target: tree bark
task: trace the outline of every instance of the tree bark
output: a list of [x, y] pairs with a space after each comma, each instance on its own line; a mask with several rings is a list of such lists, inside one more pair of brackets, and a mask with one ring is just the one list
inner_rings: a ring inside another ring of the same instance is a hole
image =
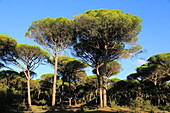
[[52, 94], [52, 110], [53, 112], [55, 108], [53, 107], [55, 107], [56, 95], [56, 82], [57, 76], [58, 62], [58, 56], [55, 57], [55, 62], [54, 75], [53, 87]]
[[76, 105], [77, 105], [77, 101], [76, 96], [74, 100], [75, 104]]
[[104, 60], [103, 71], [103, 107], [107, 107], [107, 96], [106, 92], [107, 88], [107, 79], [106, 74], [107, 60], [107, 54], [106, 49], [107, 51], [107, 46], [105, 46], [104, 56]]
[[72, 101], [71, 94], [71, 84], [70, 75], [69, 77], [69, 106], [71, 106], [71, 99]]
[[90, 91], [89, 100], [90, 102], [92, 99], [92, 95]]
[[75, 96], [74, 101], [75, 101], [75, 105], [77, 105], [77, 95], [76, 91], [77, 87], [77, 84], [75, 82], [76, 85], [74, 91]]
[[103, 88], [104, 86], [103, 91], [103, 107], [107, 107], [107, 91], [106, 93], [107, 89], [107, 86], [106, 81], [107, 81], [105, 76], [103, 76]]
[[100, 107], [103, 107], [103, 101], [102, 92], [101, 81], [100, 77], [101, 79], [99, 71], [99, 67], [96, 67], [97, 76], [98, 80], [98, 85], [100, 97]]
[[71, 103], [72, 98], [70, 96], [69, 99], [69, 106], [73, 105]]
[[39, 89], [38, 92], [38, 101], [40, 99], [41, 89]]
[[31, 102], [30, 87], [30, 72], [28, 70], [27, 77], [27, 87], [28, 99], [28, 106], [31, 110], [31, 105], [32, 107]]
[[98, 103], [98, 99], [97, 98], [98, 94], [98, 90], [95, 90], [95, 92], [96, 104]]
[[61, 106], [63, 109], [63, 105], [64, 95], [64, 80], [62, 80], [62, 87], [61, 91], [62, 89], [61, 94]]

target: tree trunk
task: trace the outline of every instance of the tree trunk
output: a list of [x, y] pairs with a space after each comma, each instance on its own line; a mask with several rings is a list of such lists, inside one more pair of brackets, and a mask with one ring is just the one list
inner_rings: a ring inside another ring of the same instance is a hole
[[92, 100], [92, 96], [90, 91], [89, 100], [90, 102]]
[[76, 105], [77, 105], [77, 101], [76, 96], [74, 100], [75, 104]]
[[77, 105], [77, 93], [76, 92], [77, 84], [75, 82], [75, 87], [74, 91], [75, 97], [74, 95], [75, 99], [74, 97], [75, 105]]
[[28, 99], [28, 106], [31, 110], [31, 105], [32, 107], [31, 102], [30, 87], [30, 72], [28, 70], [27, 77], [27, 87]]
[[71, 106], [71, 98], [72, 100], [71, 95], [71, 84], [70, 75], [69, 77], [69, 106]]
[[104, 55], [104, 59], [103, 72], [103, 107], [107, 107], [107, 96], [106, 92], [107, 88], [107, 78], [106, 74], [107, 60], [107, 56], [106, 58], [107, 54], [107, 51], [106, 53], [107, 47], [106, 45], [105, 48]]
[[24, 106], [25, 104], [25, 96], [22, 103]]
[[38, 100], [39, 100], [41, 92], [41, 89], [39, 89], [38, 92]]
[[103, 91], [103, 107], [107, 107], [107, 95], [106, 90], [107, 92], [107, 86], [106, 82], [107, 80], [106, 76], [103, 76], [103, 88], [104, 86]]
[[100, 97], [100, 107], [103, 107], [103, 101], [102, 92], [101, 81], [100, 77], [101, 79], [99, 72], [99, 68], [97, 66], [96, 68], [98, 81], [98, 85]]
[[72, 98], [70, 96], [69, 99], [69, 106], [73, 105], [71, 103]]
[[53, 87], [52, 94], [52, 110], [53, 112], [55, 108], [53, 107], [55, 107], [56, 95], [56, 82], [57, 76], [58, 62], [58, 56], [55, 57], [55, 62], [54, 75]]
[[63, 105], [64, 95], [64, 80], [62, 80], [62, 84], [61, 95], [61, 106], [63, 109]]
[[98, 90], [95, 90], [95, 92], [96, 104], [98, 103], [97, 94]]
[[83, 98], [83, 103], [87, 104], [86, 103], [86, 100], [85, 95], [84, 93], [82, 100]]

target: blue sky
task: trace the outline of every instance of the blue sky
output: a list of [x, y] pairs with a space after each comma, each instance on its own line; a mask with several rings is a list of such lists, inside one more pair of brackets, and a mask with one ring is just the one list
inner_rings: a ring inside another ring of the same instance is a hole
[[[114, 77], [124, 79], [131, 73], [135, 72], [135, 68], [139, 66], [147, 60], [151, 56], [156, 54], [170, 52], [170, 0], [0, 0], [0, 34], [5, 34], [16, 39], [18, 43], [36, 45], [35, 43], [26, 37], [24, 35], [30, 25], [32, 21], [49, 17], [55, 18], [61, 16], [71, 19], [74, 16], [84, 12], [90, 9], [98, 9], [102, 8], [109, 9], [118, 9], [130, 14], [135, 15], [142, 19], [142, 30], [138, 36], [139, 40], [138, 42], [143, 48], [144, 52], [137, 57], [138, 58], [129, 59], [117, 60], [122, 64], [123, 70], [122, 72]], [[45, 73], [53, 73], [52, 67], [45, 65], [47, 66], [40, 66], [36, 71], [39, 76]], [[86, 69], [89, 71], [91, 69]]]

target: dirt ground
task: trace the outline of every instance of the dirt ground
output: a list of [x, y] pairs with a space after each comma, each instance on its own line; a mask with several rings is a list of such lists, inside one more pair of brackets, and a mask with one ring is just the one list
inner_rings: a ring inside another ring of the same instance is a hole
[[55, 112], [48, 111], [42, 110], [44, 111], [39, 110], [36, 108], [32, 111], [31, 112], [27, 111], [23, 112], [24, 113], [170, 113], [170, 112], [164, 111], [158, 111], [160, 110], [154, 111], [140, 111], [142, 110], [138, 111], [139, 110], [134, 111], [126, 108], [112, 108], [108, 107], [102, 108], [97, 108], [93, 106], [89, 106], [88, 108], [84, 107], [82, 109], [81, 105], [78, 105], [74, 106], [68, 107], [64, 109], [58, 109], [56, 108]]

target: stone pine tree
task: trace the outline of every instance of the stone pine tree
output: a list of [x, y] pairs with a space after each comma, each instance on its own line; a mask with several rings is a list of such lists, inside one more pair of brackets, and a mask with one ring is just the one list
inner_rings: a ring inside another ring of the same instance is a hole
[[30, 86], [31, 72], [32, 72], [41, 64], [45, 61], [47, 62], [48, 58], [48, 53], [45, 51], [40, 49], [40, 47], [31, 45], [23, 44], [19, 44], [16, 46], [15, 53], [12, 57], [13, 57], [11, 61], [8, 61], [12, 64], [16, 66], [21, 69], [25, 76], [27, 80], [27, 89], [28, 101], [28, 105], [30, 109], [31, 107], [31, 103]]
[[38, 46], [34, 46], [25, 44], [17, 44], [17, 42], [12, 38], [6, 35], [1, 35], [2, 37], [0, 38], [1, 42], [1, 44], [0, 45], [2, 50], [1, 51], [2, 53], [1, 60], [8, 64], [12, 64], [12, 65], [16, 66], [21, 69], [20, 72], [23, 72], [27, 80], [27, 84], [28, 100], [28, 105], [30, 109], [31, 107], [31, 103], [30, 86], [30, 80], [31, 74], [45, 59], [47, 62], [48, 58], [48, 55], [46, 51], [40, 49]]
[[[103, 104], [102, 92], [101, 79], [101, 75], [99, 69], [103, 64], [102, 60], [101, 51], [99, 47], [100, 47], [101, 43], [93, 38], [91, 38], [88, 40], [81, 39], [80, 42], [75, 45], [74, 44], [74, 48], [75, 52], [73, 52], [74, 55], [78, 57], [83, 61], [85, 62], [90, 66], [96, 70], [96, 73], [95, 73], [97, 76], [98, 82], [98, 86], [100, 94], [100, 105], [102, 108]], [[94, 46], [94, 45], [98, 45], [99, 46]]]
[[[107, 63], [106, 72], [107, 78], [108, 78], [119, 73], [120, 73], [121, 69], [122, 69], [120, 64], [116, 61], [112, 61]], [[99, 73], [102, 73], [103, 63], [102, 63], [99, 68], [94, 68], [93, 73], [97, 75], [98, 80], [98, 84], [100, 91], [100, 101], [102, 101], [103, 97], [102, 99], [102, 87], [101, 89], [102, 82], [101, 75], [100, 77]], [[101, 102], [100, 102], [100, 106], [103, 107], [103, 103]]]
[[6, 64], [9, 59], [11, 59], [11, 57], [14, 53], [15, 48], [17, 44], [17, 41], [14, 39], [8, 36], [9, 35], [0, 34], [0, 67], [7, 67], [7, 65]]
[[154, 64], [156, 64], [157, 65], [159, 69], [161, 69], [162, 72], [167, 75], [170, 76], [170, 53], [162, 53], [160, 54], [154, 55], [148, 59], [148, 62]]
[[161, 105], [160, 104], [162, 97], [160, 96], [162, 92], [161, 89], [166, 82], [170, 80], [170, 53], [163, 53], [161, 54], [153, 55], [146, 61], [149, 61], [136, 69], [137, 72], [135, 73], [130, 74], [127, 78], [133, 80], [138, 80], [141, 84], [145, 84], [147, 83], [149, 84], [145, 85], [144, 86], [143, 90], [148, 89], [146, 88], [148, 85], [152, 86], [152, 90], [149, 88], [150, 91], [147, 92], [153, 91], [155, 96], [155, 97], [153, 98], [158, 100], [153, 104], [159, 105]]
[[52, 94], [52, 108], [54, 108], [56, 99], [56, 82], [58, 59], [59, 56], [62, 55], [63, 50], [65, 49], [72, 44], [74, 32], [72, 31], [74, 30], [73, 21], [63, 17], [59, 17], [54, 19], [52, 18], [46, 18], [32, 22], [31, 26], [29, 28], [27, 33], [26, 31], [26, 36], [32, 39], [37, 43], [41, 45], [47, 50], [51, 57], [52, 57], [55, 59], [54, 72], [53, 93]]
[[[58, 60], [58, 75], [60, 76], [62, 80], [61, 95], [61, 107], [63, 107], [64, 93], [64, 88], [65, 82], [68, 82], [69, 84], [69, 106], [71, 106], [71, 92], [70, 94], [71, 90], [71, 79], [76, 78], [74, 79], [82, 77], [80, 76], [85, 74], [82, 72], [85, 72], [81, 69], [83, 69], [88, 66], [88, 65], [81, 61], [77, 60], [77, 59], [66, 56], [60, 56]], [[50, 62], [53, 66], [55, 62], [54, 63], [54, 59], [51, 59]]]
[[170, 74], [170, 53], [161, 53], [163, 54], [159, 54], [151, 56], [147, 61], [147, 63], [146, 63], [141, 66], [136, 68], [136, 71], [138, 72], [130, 74], [127, 78], [130, 79], [138, 80], [140, 82], [144, 82], [142, 81], [148, 80], [152, 82], [155, 86], [159, 84], [157, 83], [163, 80], [163, 79], [168, 77]]
[[75, 50], [77, 51], [76, 54], [81, 54], [80, 58], [82, 55], [85, 59], [87, 56], [87, 61], [90, 62], [91, 60], [90, 56], [91, 58], [94, 55], [100, 54], [100, 64], [103, 63], [103, 69], [102, 74], [104, 91], [103, 89], [103, 106], [106, 107], [107, 105], [106, 84], [106, 77], [107, 77], [106, 73], [106, 69], [107, 63], [116, 59], [123, 58], [121, 57], [127, 58], [140, 51], [141, 50], [141, 46], [137, 44], [136, 43], [138, 39], [137, 36], [140, 31], [141, 31], [141, 27], [140, 22], [141, 24], [141, 19], [137, 17], [119, 10], [100, 9], [96, 10], [89, 10], [84, 13], [81, 14], [74, 17], [75, 24], [76, 28], [77, 37], [79, 38], [79, 46], [83, 41], [87, 42], [86, 46], [89, 46], [85, 48], [82, 49], [86, 49], [88, 48], [92, 51], [78, 51], [77, 47]]

